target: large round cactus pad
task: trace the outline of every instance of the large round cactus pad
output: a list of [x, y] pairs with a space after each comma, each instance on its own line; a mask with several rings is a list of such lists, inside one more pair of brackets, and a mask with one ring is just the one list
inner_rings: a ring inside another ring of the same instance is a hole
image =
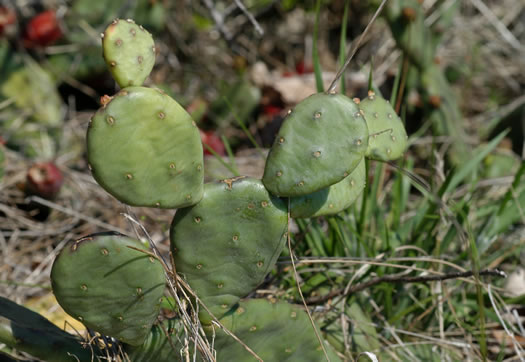
[[280, 196], [299, 196], [309, 194], [327, 187], [340, 181], [347, 176], [359, 164], [365, 153], [368, 143], [368, 127], [357, 106], [353, 101], [344, 95], [319, 93], [311, 96], [300, 102], [285, 120], [270, 151], [266, 164], [263, 179], [264, 186], [273, 194]]
[[173, 99], [159, 90], [142, 87], [128, 87], [115, 95], [110, 102], [97, 111], [93, 117], [87, 132], [87, 141], [88, 161], [95, 179], [104, 189], [121, 201], [132, 206], [142, 206], [166, 208], [175, 208], [188, 206], [196, 203], [202, 198], [203, 178], [203, 156], [202, 145], [198, 129], [188, 113]]
[[306, 218], [337, 214], [350, 206], [357, 198], [360, 195], [366, 184], [366, 169], [364, 157], [357, 167], [345, 178], [341, 181], [327, 188], [318, 191], [314, 193], [298, 197], [290, 198], [290, 204], [291, 216], [294, 218]]
[[[178, 210], [173, 220], [170, 234], [172, 250], [177, 271], [182, 275], [206, 306], [210, 308], [213, 314], [219, 317], [241, 298], [245, 296], [260, 284], [274, 265], [285, 243], [287, 227], [287, 215], [286, 206], [283, 201], [270, 195], [259, 180], [247, 178], [237, 178], [215, 183], [206, 184], [204, 188], [204, 196], [201, 202], [190, 208]], [[211, 321], [204, 316], [200, 319], [204, 323]]]
[[136, 345], [143, 343], [158, 315], [165, 284], [164, 270], [158, 260], [138, 250], [130, 248], [146, 249], [144, 245], [138, 241], [119, 234], [95, 234], [70, 243], [60, 252], [53, 265], [51, 273], [52, 288], [57, 300], [66, 312], [90, 328], [104, 335], [109, 335], [129, 344]]
[[369, 131], [369, 141], [366, 156], [373, 159], [385, 161], [393, 160], [402, 156], [407, 146], [407, 135], [403, 123], [389, 102], [380, 96], [370, 91], [368, 97], [363, 100], [359, 103], [359, 107], [363, 113], [367, 123]]
[[149, 75], [155, 63], [155, 50], [153, 38], [143, 27], [136, 24], [131, 20], [125, 20], [115, 19], [107, 28], [102, 35], [103, 56], [114, 78], [121, 88], [132, 86], [140, 86]]
[[[262, 299], [254, 299], [240, 302], [237, 308], [219, 321], [249, 347], [261, 358], [265, 361], [294, 362], [312, 362], [325, 361], [325, 357], [312, 325], [305, 311], [300, 307], [284, 302], [272, 302]], [[217, 352], [217, 361], [234, 361], [238, 362], [257, 361], [255, 357], [251, 354], [239, 343], [219, 329], [215, 328], [216, 336], [214, 345]], [[326, 342], [325, 347], [332, 362], [341, 361]], [[212, 335], [210, 331], [208, 327], [208, 334]]]

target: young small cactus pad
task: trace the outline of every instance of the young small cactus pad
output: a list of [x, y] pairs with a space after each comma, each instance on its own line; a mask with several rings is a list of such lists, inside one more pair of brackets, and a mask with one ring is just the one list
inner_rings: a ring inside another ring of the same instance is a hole
[[359, 163], [363, 157], [368, 145], [368, 130], [365, 119], [359, 111], [358, 107], [352, 100], [341, 94], [318, 93], [307, 98], [298, 104], [285, 120], [270, 151], [266, 164], [263, 179], [264, 186], [273, 194], [280, 196], [300, 196], [310, 194], [334, 184], [347, 177]]
[[134, 345], [142, 344], [158, 315], [165, 284], [164, 271], [159, 261], [149, 255], [131, 248], [146, 249], [142, 242], [114, 233], [105, 233], [92, 235], [69, 243], [60, 253], [53, 265], [51, 273], [52, 288], [57, 300], [66, 312], [90, 328], [105, 335], [110, 335], [124, 342]]
[[[325, 357], [315, 333], [305, 311], [299, 307], [285, 302], [272, 302], [262, 299], [253, 299], [240, 302], [236, 309], [221, 319], [221, 323], [248, 346], [261, 358], [265, 361], [293, 362], [316, 361], [324, 361]], [[215, 347], [217, 354], [217, 361], [234, 361], [239, 362], [256, 361], [255, 357], [248, 352], [243, 346], [222, 331], [216, 328]], [[339, 357], [334, 353], [326, 342], [325, 346], [331, 362], [340, 361]], [[211, 335], [211, 326], [206, 331]]]
[[[286, 206], [283, 201], [270, 195], [259, 180], [247, 178], [236, 178], [215, 183], [205, 184], [203, 200], [194, 207], [178, 210], [173, 220], [170, 234], [172, 250], [177, 271], [182, 274], [199, 297], [215, 316], [219, 317], [241, 298], [245, 296], [262, 281], [273, 266], [284, 245], [287, 226], [287, 215]], [[200, 321], [206, 323], [210, 321], [204, 314]]]
[[93, 116], [87, 134], [88, 161], [95, 179], [105, 190], [128, 205], [167, 208], [176, 208], [188, 206], [196, 203], [202, 198], [203, 182], [203, 154], [199, 131], [189, 114], [175, 101], [160, 90], [142, 87], [128, 87], [118, 93]]
[[143, 27], [136, 24], [131, 20], [127, 20], [115, 19], [102, 34], [103, 55], [106, 62], [112, 75], [121, 88], [132, 86], [141, 86], [150, 73], [155, 63], [155, 50], [153, 38]]
[[338, 213], [347, 208], [352, 204], [361, 193], [365, 186], [366, 182], [366, 171], [364, 157], [357, 167], [345, 178], [341, 181], [329, 187], [308, 195], [290, 198], [291, 217], [296, 218], [305, 218], [316, 217], [326, 215], [332, 215]]
[[402, 156], [407, 146], [407, 135], [403, 123], [389, 102], [382, 97], [370, 91], [367, 97], [359, 103], [359, 107], [363, 113], [367, 123], [369, 131], [369, 137], [368, 148], [366, 152], [366, 156], [373, 159], [385, 161], [393, 160]]

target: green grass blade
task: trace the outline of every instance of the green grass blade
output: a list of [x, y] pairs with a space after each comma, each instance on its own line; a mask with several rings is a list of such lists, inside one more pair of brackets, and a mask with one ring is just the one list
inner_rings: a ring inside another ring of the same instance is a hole
[[368, 90], [374, 90], [373, 87], [373, 58], [371, 58], [370, 63], [370, 68], [368, 80]]
[[229, 142], [227, 138], [223, 135], [221, 135], [221, 139], [225, 147], [225, 149], [230, 161], [230, 165], [237, 171], [237, 174], [239, 174], [239, 172], [236, 164], [235, 157], [232, 150]]
[[455, 189], [456, 187], [476, 170], [478, 169], [479, 165], [483, 160], [491, 151], [495, 149], [508, 132], [508, 130], [501, 133], [488, 143], [487, 145], [478, 147], [472, 152], [473, 157], [460, 168], [459, 168], [450, 181], [445, 191], [445, 192], [449, 192]]
[[365, 158], [365, 166], [366, 170], [365, 174], [366, 180], [365, 187], [362, 194], [360, 213], [359, 217], [359, 221], [357, 225], [357, 230], [360, 236], [359, 239], [362, 239], [366, 228], [365, 226], [366, 222], [368, 198], [370, 187], [368, 180], [369, 171], [370, 165], [370, 161]]
[[[339, 56], [340, 66], [343, 67], [345, 62], [346, 52], [346, 42], [348, 18], [349, 7], [350, 1], [346, 0], [343, 15], [341, 27], [340, 43]], [[341, 93], [344, 94], [346, 93], [346, 87], [345, 83], [344, 70], [341, 76]]]
[[469, 229], [469, 238], [468, 236], [470, 258], [473, 266], [473, 270], [474, 278], [476, 282], [476, 290], [478, 306], [478, 316], [480, 332], [481, 332], [478, 338], [479, 343], [483, 360], [486, 361], [487, 359], [487, 354], [486, 327], [485, 310], [483, 292], [483, 287], [481, 282], [479, 278], [480, 262], [479, 254], [477, 248], [476, 243]]
[[318, 46], [318, 34], [319, 30], [320, 16], [321, 0], [317, 0], [315, 10], [315, 21], [313, 33], [312, 55], [314, 71], [316, 83], [317, 92], [324, 92], [324, 87], [320, 62]]
[[224, 98], [224, 99], [230, 111], [241, 128], [248, 138], [249, 140], [256, 149], [262, 158], [265, 158], [264, 153], [263, 153], [261, 148], [253, 137], [252, 135], [244, 123], [244, 122], [236, 113], [230, 101], [225, 97]]
[[222, 157], [212, 148], [208, 145], [203, 143], [203, 145], [219, 162], [235, 176], [240, 176], [240, 175], [237, 169], [231, 166], [231, 165], [224, 161]]
[[399, 87], [403, 69], [403, 62], [401, 62], [399, 70], [398, 70], [394, 79], [394, 83], [392, 89], [392, 93], [390, 99], [390, 104], [394, 105], [396, 104]]
[[525, 188], [522, 179], [525, 172], [525, 161], [523, 161], [514, 178], [513, 183], [501, 201], [497, 211], [492, 213], [479, 232], [477, 238], [478, 246], [480, 253], [484, 253], [489, 248], [497, 234], [508, 229], [510, 225], [518, 221], [522, 218], [522, 212], [525, 205]]

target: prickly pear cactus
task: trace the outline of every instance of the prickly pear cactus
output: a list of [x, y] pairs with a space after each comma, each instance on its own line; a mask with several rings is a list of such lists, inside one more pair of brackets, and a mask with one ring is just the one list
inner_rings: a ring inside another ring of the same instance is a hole
[[90, 328], [104, 335], [109, 335], [132, 345], [142, 344], [158, 315], [165, 284], [164, 271], [159, 261], [139, 251], [130, 248], [146, 249], [144, 245], [138, 241], [115, 233], [102, 233], [92, 235], [70, 243], [61, 252], [54, 262], [51, 273], [52, 288], [57, 300], [66, 312]]
[[170, 319], [154, 325], [142, 345], [138, 346], [132, 346], [126, 345], [124, 348], [130, 360], [134, 362], [146, 362], [153, 361], [160, 362], [179, 361], [181, 357], [182, 341], [184, 338], [184, 330], [181, 321], [177, 319]]
[[[240, 302], [236, 309], [221, 319], [221, 323], [232, 332], [249, 347], [261, 358], [265, 361], [293, 362], [316, 361], [324, 361], [325, 357], [314, 331], [305, 311], [299, 307], [283, 302], [277, 302], [273, 303], [262, 299], [253, 299]], [[256, 361], [255, 357], [251, 354], [240, 344], [221, 330], [216, 329], [215, 346], [217, 353], [217, 361], [234, 361], [239, 362]], [[332, 351], [329, 345], [325, 344], [331, 362], [340, 361], [339, 357]], [[211, 326], [207, 328], [210, 335]]]
[[366, 156], [373, 159], [387, 161], [396, 159], [402, 156], [407, 146], [407, 135], [403, 123], [389, 102], [382, 97], [370, 91], [367, 98], [359, 102], [359, 107], [363, 113], [367, 123], [369, 131], [369, 137], [368, 148], [366, 152]]
[[195, 204], [201, 199], [203, 190], [203, 152], [199, 132], [190, 115], [175, 101], [160, 90], [142, 87], [128, 87], [118, 93], [94, 115], [88, 129], [87, 136], [88, 161], [95, 179], [105, 190], [128, 205], [167, 208], [178, 208]]
[[364, 118], [359, 111], [358, 107], [352, 100], [341, 94], [333, 94], [319, 93], [311, 96], [300, 102], [286, 118], [271, 149], [266, 164], [263, 179], [264, 186], [273, 194], [280, 196], [300, 196], [312, 193], [339, 182], [350, 174], [357, 166], [363, 157], [368, 146], [368, 129]]
[[116, 19], [107, 28], [102, 35], [103, 55], [111, 73], [121, 88], [132, 86], [140, 86], [149, 75], [155, 63], [155, 48], [153, 39], [150, 33], [130, 19], [126, 20]]
[[364, 157], [357, 167], [343, 180], [329, 187], [308, 195], [298, 197], [290, 198], [291, 217], [296, 218], [305, 218], [316, 217], [326, 215], [332, 215], [341, 212], [351, 205], [361, 193], [365, 186], [366, 182], [366, 170]]
[[[206, 184], [202, 201], [193, 207], [179, 210], [173, 220], [170, 234], [172, 250], [177, 271], [182, 274], [199, 297], [215, 316], [219, 317], [241, 298], [245, 296], [261, 282], [273, 266], [285, 243], [285, 233], [287, 229], [287, 215], [286, 206], [283, 201], [270, 195], [259, 180], [247, 178], [237, 178], [215, 183]], [[201, 317], [201, 322], [206, 323], [211, 321], [205, 313]]]

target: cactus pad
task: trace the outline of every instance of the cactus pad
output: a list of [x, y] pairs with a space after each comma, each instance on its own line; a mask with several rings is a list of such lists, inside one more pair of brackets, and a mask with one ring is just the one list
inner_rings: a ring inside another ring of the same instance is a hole
[[369, 131], [369, 137], [368, 148], [366, 154], [367, 157], [378, 160], [387, 161], [396, 159], [402, 156], [407, 146], [407, 135], [402, 121], [388, 101], [370, 91], [368, 97], [360, 102], [359, 106], [363, 113], [367, 122]]
[[142, 345], [138, 346], [124, 346], [126, 352], [130, 361], [137, 362], [147, 362], [152, 361], [161, 362], [176, 361], [180, 360], [180, 351], [183, 347], [182, 342], [184, 339], [184, 331], [182, 323], [179, 319], [169, 319], [157, 324], [153, 325], [150, 332]]
[[87, 134], [88, 161], [95, 179], [104, 189], [121, 201], [132, 206], [142, 206], [166, 208], [175, 208], [188, 206], [196, 203], [202, 198], [203, 180], [203, 154], [199, 131], [189, 115], [177, 102], [159, 90], [142, 87], [128, 87], [118, 93], [93, 116]]
[[[236, 310], [221, 319], [221, 323], [233, 333], [265, 361], [293, 362], [316, 361], [324, 361], [325, 357], [312, 326], [305, 311], [299, 307], [283, 302], [272, 303], [262, 299], [255, 299], [240, 302]], [[243, 346], [222, 331], [216, 329], [215, 348], [217, 352], [217, 361], [233, 361], [240, 362], [257, 360]], [[332, 362], [341, 361], [325, 342], [327, 351]]]
[[281, 196], [300, 196], [313, 193], [336, 183], [347, 177], [359, 163], [364, 156], [368, 143], [368, 131], [366, 123], [357, 106], [352, 100], [341, 94], [332, 94], [318, 93], [307, 98], [297, 105], [286, 118], [271, 149], [267, 160], [263, 178], [263, 182], [266, 188], [273, 194]]
[[329, 187], [308, 195], [291, 198], [290, 201], [291, 217], [296, 218], [305, 218], [316, 217], [326, 215], [332, 215], [338, 213], [347, 208], [352, 204], [361, 193], [365, 186], [366, 182], [366, 170], [364, 157], [357, 167], [343, 180]]
[[131, 20], [126, 20], [116, 19], [110, 24], [102, 35], [103, 55], [106, 62], [112, 75], [121, 88], [132, 86], [140, 86], [149, 75], [155, 63], [155, 50], [153, 38], [143, 27], [136, 24]]
[[[284, 245], [287, 226], [287, 211], [283, 201], [270, 195], [259, 180], [247, 178], [236, 178], [208, 184], [204, 188], [204, 196], [201, 202], [190, 208], [178, 210], [172, 222], [170, 237], [172, 250], [177, 271], [181, 273], [198, 296], [217, 318], [226, 312], [230, 307], [260, 284], [273, 266]], [[210, 322], [205, 315], [200, 319], [204, 323]]]
[[52, 287], [57, 300], [66, 312], [89, 327], [105, 335], [110, 335], [124, 342], [134, 345], [142, 344], [158, 315], [165, 284], [164, 271], [159, 261], [129, 246], [144, 250], [144, 245], [138, 241], [116, 233], [105, 233], [92, 235], [70, 243], [64, 248], [54, 262], [51, 273]]

